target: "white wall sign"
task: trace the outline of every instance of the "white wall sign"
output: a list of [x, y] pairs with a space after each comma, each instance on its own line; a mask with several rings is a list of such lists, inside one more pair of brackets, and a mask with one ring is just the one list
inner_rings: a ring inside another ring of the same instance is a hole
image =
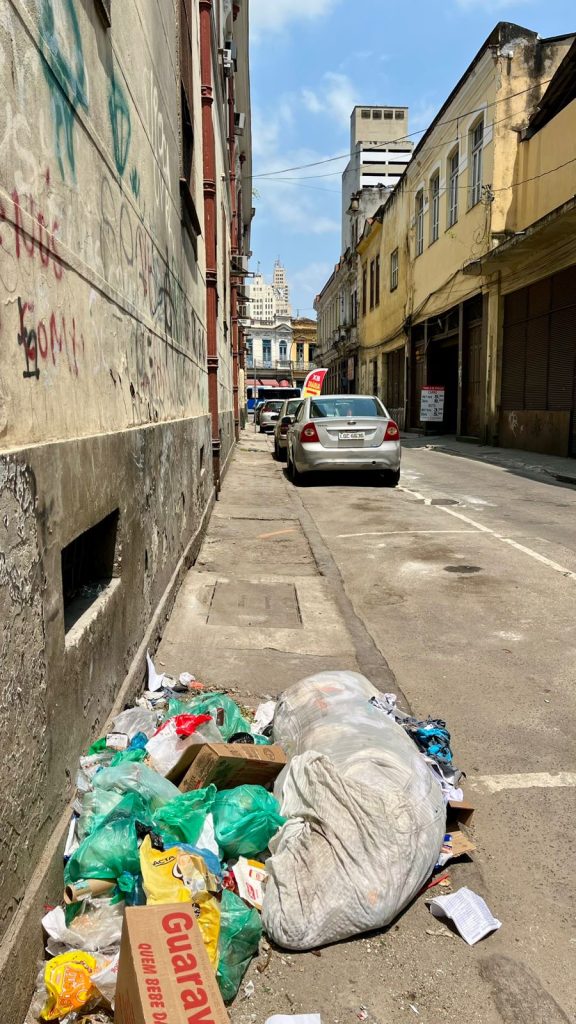
[[420, 415], [421, 422], [442, 422], [444, 417], [444, 411], [445, 389], [442, 387], [433, 387], [427, 386], [422, 388], [421, 394]]

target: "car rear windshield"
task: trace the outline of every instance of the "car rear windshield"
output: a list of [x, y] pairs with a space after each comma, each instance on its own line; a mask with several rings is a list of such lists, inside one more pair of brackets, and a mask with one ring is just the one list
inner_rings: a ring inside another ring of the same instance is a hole
[[279, 411], [283, 403], [279, 401], [270, 400], [265, 403], [265, 411], [269, 412], [270, 411], [274, 412], [275, 411]]
[[360, 417], [386, 417], [383, 409], [375, 399], [368, 397], [350, 396], [350, 397], [318, 399], [311, 402], [310, 412], [312, 418], [339, 417], [343, 418]]
[[295, 399], [286, 403], [286, 415], [291, 415], [296, 412], [299, 407], [301, 403], [301, 399]]

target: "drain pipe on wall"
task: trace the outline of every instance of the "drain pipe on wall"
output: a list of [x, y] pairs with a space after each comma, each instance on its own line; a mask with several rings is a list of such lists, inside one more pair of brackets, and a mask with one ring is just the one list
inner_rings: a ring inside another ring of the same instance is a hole
[[206, 262], [206, 313], [208, 392], [211, 427], [213, 471], [216, 496], [220, 493], [220, 458], [221, 446], [219, 422], [218, 377], [217, 313], [218, 295], [217, 246], [216, 183], [216, 159], [213, 114], [212, 45], [212, 18], [213, 0], [199, 0], [200, 20], [200, 56], [203, 162], [204, 230]]

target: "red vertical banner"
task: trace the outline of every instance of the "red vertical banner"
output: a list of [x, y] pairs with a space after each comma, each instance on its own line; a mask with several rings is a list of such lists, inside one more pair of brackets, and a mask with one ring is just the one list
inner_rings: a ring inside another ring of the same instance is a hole
[[327, 369], [316, 369], [308, 374], [304, 383], [302, 390], [302, 397], [315, 397], [321, 394], [323, 383], [328, 371]]

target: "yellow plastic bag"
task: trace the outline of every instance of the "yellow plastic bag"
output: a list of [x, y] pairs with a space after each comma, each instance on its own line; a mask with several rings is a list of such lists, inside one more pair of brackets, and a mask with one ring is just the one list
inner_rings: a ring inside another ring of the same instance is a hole
[[220, 928], [220, 907], [218, 901], [211, 894], [218, 889], [217, 879], [209, 870], [203, 858], [184, 846], [176, 846], [163, 851], [154, 850], [150, 837], [146, 836], [140, 848], [140, 860], [144, 891], [149, 905], [167, 904], [182, 902], [194, 904], [199, 927], [212, 965], [216, 968], [218, 963], [218, 944]]
[[91, 977], [97, 970], [97, 961], [91, 954], [80, 951], [72, 951], [53, 958], [46, 964], [44, 977], [48, 998], [40, 1016], [47, 1021], [52, 1021], [65, 1016], [71, 1012], [80, 1009], [97, 994], [92, 985]]

